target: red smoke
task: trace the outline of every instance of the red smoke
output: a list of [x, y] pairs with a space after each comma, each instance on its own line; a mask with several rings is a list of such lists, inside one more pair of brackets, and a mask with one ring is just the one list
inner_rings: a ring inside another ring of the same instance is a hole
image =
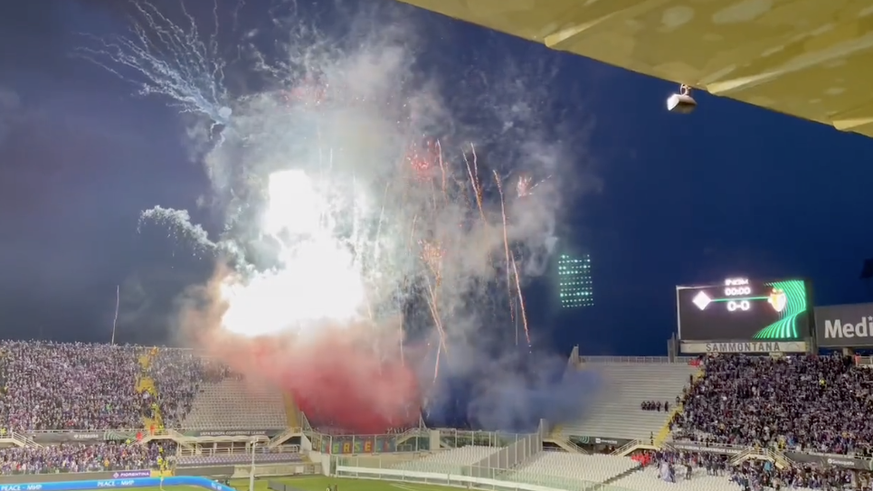
[[[384, 433], [389, 427], [401, 427], [418, 424], [419, 399], [415, 375], [402, 362], [397, 351], [399, 340], [395, 335], [381, 336], [370, 326], [357, 325], [341, 328], [327, 326], [299, 333], [286, 333], [249, 338], [222, 332], [214, 332], [206, 339], [208, 348], [234, 370], [254, 380], [263, 380], [293, 395], [299, 408], [306, 413], [313, 425], [331, 426], [358, 433]], [[387, 346], [391, 352], [379, 357], [376, 346]]]

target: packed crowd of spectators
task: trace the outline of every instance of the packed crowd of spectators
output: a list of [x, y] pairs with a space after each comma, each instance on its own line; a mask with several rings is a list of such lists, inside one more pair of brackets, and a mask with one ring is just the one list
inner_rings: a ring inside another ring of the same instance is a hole
[[144, 349], [136, 347], [101, 344], [3, 341], [0, 345], [2, 356], [0, 363], [3, 381], [3, 393], [0, 399], [0, 426], [18, 431], [61, 429], [96, 429], [141, 427], [143, 414], [149, 409], [150, 401], [135, 390], [139, 371], [138, 356]]
[[764, 356], [720, 355], [704, 360], [704, 376], [695, 381], [682, 397], [683, 411], [671, 421], [674, 438], [722, 444], [753, 445], [774, 448], [841, 454], [869, 454], [869, 447], [873, 440], [873, 370], [856, 366], [851, 357], [806, 355], [776, 358]]
[[644, 466], [658, 469], [658, 478], [670, 482], [678, 482], [695, 479], [698, 475], [722, 476], [737, 484], [741, 490], [786, 489], [796, 489], [800, 488], [829, 491], [834, 491], [846, 489], [869, 490], [873, 476], [870, 472], [830, 467], [818, 467], [810, 465], [800, 465], [785, 467], [776, 466], [772, 462], [752, 459], [736, 465], [731, 465], [729, 456], [720, 454], [661, 451], [648, 451], [639, 453], [633, 457]]
[[0, 475], [21, 474], [107, 471], [124, 470], [142, 470], [158, 468], [159, 460], [175, 454], [175, 444], [171, 442], [150, 442], [149, 444], [113, 442], [95, 444], [65, 444], [37, 447], [12, 447], [0, 449]]
[[[227, 377], [237, 377], [223, 364], [197, 356], [191, 350], [149, 348], [105, 344], [61, 343], [41, 341], [2, 341], [0, 345], [0, 428], [20, 432], [48, 430], [96, 430], [141, 428], [144, 416], [153, 416], [158, 407], [165, 427], [177, 427], [189, 410], [203, 382], [217, 382]], [[156, 393], [138, 391], [138, 380], [144, 376], [153, 379]], [[145, 355], [151, 359], [146, 369], [141, 361]]]

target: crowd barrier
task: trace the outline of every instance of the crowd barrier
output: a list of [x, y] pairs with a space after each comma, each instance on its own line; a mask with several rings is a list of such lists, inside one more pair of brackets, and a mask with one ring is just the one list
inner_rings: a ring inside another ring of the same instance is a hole
[[350, 477], [422, 483], [459, 487], [505, 491], [566, 491], [539, 485], [460, 475], [426, 472], [400, 470], [342, 466], [336, 466], [336, 473], [337, 477]]
[[153, 478], [129, 479], [118, 479], [48, 482], [38, 482], [2, 485], [0, 491], [65, 491], [122, 488], [155, 487], [160, 485], [162, 481], [164, 486], [196, 486], [210, 489], [214, 491], [235, 491], [234, 489], [206, 478], [185, 476], [179, 477]]

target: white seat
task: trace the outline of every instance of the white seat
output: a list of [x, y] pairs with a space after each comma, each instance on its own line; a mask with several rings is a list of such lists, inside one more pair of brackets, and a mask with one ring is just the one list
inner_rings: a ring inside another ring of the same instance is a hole
[[533, 484], [545, 482], [544, 476], [571, 480], [584, 481], [591, 484], [600, 483], [639, 466], [631, 458], [607, 455], [587, 455], [559, 452], [547, 452], [538, 453], [521, 464], [508, 476], [511, 480]]
[[398, 469], [422, 472], [431, 472], [460, 474], [464, 466], [470, 466], [479, 462], [501, 449], [500, 447], [493, 447], [469, 445], [462, 447], [438, 452], [417, 460], [405, 462], [395, 467]]
[[[674, 405], [676, 397], [682, 394], [682, 389], [689, 384], [689, 377], [699, 370], [684, 363], [649, 363], [615, 362], [613, 363], [598, 363], [590, 368], [598, 370], [603, 380], [602, 390], [590, 402], [578, 418], [560, 427], [562, 436], [598, 436], [639, 440], [648, 440], [652, 434], [657, 434], [668, 421], [670, 411], [643, 411], [639, 405], [645, 401], [669, 402], [671, 409]], [[582, 369], [589, 369], [584, 364]]]
[[287, 427], [287, 420], [283, 395], [279, 390], [268, 386], [234, 379], [226, 379], [216, 383], [204, 384], [199, 394], [195, 397], [191, 410], [182, 423], [182, 428], [199, 430], [210, 429], [232, 430], [281, 429]]

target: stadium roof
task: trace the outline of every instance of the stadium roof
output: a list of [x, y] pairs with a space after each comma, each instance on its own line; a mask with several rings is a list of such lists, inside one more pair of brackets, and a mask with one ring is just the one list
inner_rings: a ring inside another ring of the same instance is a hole
[[399, 0], [425, 9], [543, 44], [552, 49], [574, 53], [640, 73], [672, 81], [765, 108], [833, 126], [839, 130], [873, 136], [873, 92], [869, 85], [873, 80], [873, 0], [584, 0]]

